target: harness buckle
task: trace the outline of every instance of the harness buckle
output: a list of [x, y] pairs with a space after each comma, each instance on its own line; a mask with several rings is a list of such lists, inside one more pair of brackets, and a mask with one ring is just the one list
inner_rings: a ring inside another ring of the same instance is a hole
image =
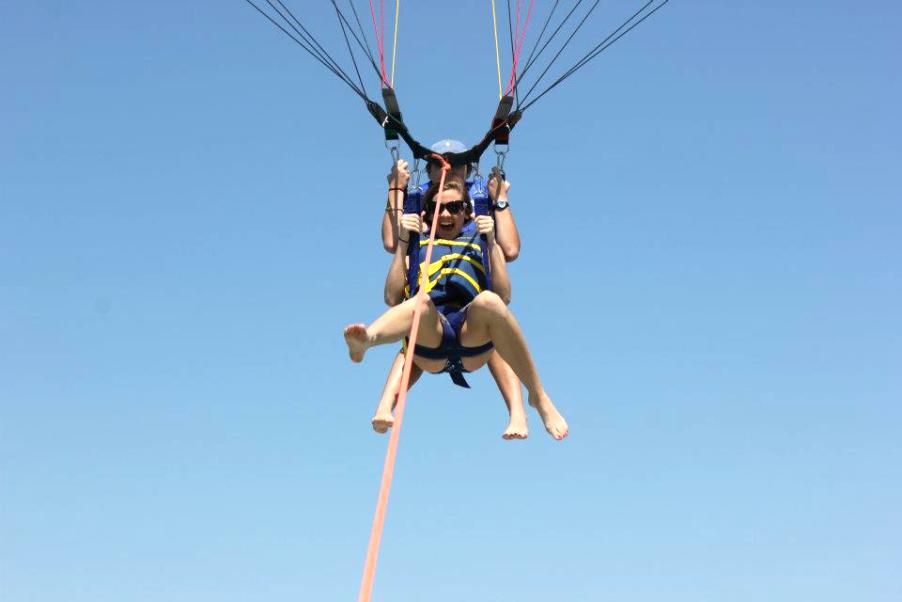
[[464, 388], [471, 388], [463, 375], [464, 371], [462, 360], [459, 356], [455, 358], [447, 358], [443, 372], [448, 373], [454, 384]]

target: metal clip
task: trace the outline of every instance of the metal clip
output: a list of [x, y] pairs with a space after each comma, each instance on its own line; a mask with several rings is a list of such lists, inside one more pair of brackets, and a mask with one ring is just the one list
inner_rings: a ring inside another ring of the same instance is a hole
[[[496, 167], [500, 172], [504, 173], [504, 165], [506, 157], [509, 151], [509, 145], [501, 145], [495, 144], [493, 146], [496, 156]], [[499, 146], [503, 146], [503, 149], [499, 149]]]
[[393, 141], [385, 140], [385, 146], [388, 150], [393, 160], [393, 165], [399, 161], [400, 157], [400, 143], [397, 141]]

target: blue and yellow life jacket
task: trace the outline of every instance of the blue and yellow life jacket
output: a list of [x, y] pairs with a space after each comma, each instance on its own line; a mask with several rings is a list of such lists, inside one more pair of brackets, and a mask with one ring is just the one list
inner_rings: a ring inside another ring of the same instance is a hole
[[[459, 254], [464, 248], [480, 266], [479, 274], [468, 274], [477, 284], [470, 287], [473, 292], [461, 305], [468, 303], [477, 294], [483, 290], [491, 290], [491, 266], [482, 258], [487, 257], [487, 245], [484, 236], [478, 236], [475, 232], [475, 223], [471, 221], [466, 224], [457, 240], [453, 241], [436, 241], [437, 245], [444, 243], [452, 248], [443, 254]], [[425, 258], [425, 250], [428, 245], [428, 236], [410, 232], [410, 244], [408, 252], [407, 285], [404, 292], [410, 297], [410, 290], [415, 292], [419, 285], [419, 268]], [[484, 177], [466, 181], [473, 209], [475, 215], [489, 215], [491, 202]], [[419, 213], [423, 210], [422, 203], [427, 185], [410, 188], [404, 197], [404, 213]], [[434, 263], [439, 260], [439, 249], [435, 249], [433, 253], [434, 262], [430, 272], [430, 278], [444, 268], [435, 268]], [[462, 263], [473, 263], [464, 259], [456, 265], [458, 272], [466, 272], [470, 268]], [[439, 275], [456, 275], [466, 280], [460, 273], [447, 272]], [[468, 242], [470, 247], [457, 243]]]
[[426, 290], [430, 298], [436, 306], [450, 305], [461, 307], [469, 303], [481, 292], [487, 289], [486, 271], [479, 239], [474, 227], [469, 224], [455, 240], [435, 239], [431, 261], [427, 268], [425, 262], [428, 244], [428, 239], [424, 238], [419, 241], [419, 266], [417, 282], [425, 270], [428, 275], [428, 282]]

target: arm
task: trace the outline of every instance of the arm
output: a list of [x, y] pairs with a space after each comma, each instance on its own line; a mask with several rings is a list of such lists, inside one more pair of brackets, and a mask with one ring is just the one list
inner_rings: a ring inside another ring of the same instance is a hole
[[494, 227], [494, 220], [489, 216], [476, 216], [477, 232], [481, 234], [485, 234], [487, 239], [487, 250], [491, 267], [492, 283], [492, 290], [502, 299], [505, 304], [509, 304], [511, 299], [511, 285], [507, 269], [507, 262], [500, 245], [496, 241]]
[[413, 214], [403, 214], [400, 220], [400, 227], [402, 234], [398, 239], [386, 279], [384, 289], [384, 299], [387, 305], [392, 306], [399, 304], [404, 300], [404, 288], [407, 283], [407, 252], [409, 244], [410, 231], [419, 231], [420, 225], [420, 216]]
[[403, 210], [404, 194], [410, 175], [408, 170], [407, 161], [399, 160], [393, 167], [391, 173], [387, 176], [389, 187], [385, 210], [382, 221], [381, 231], [383, 246], [387, 252], [394, 253], [397, 245], [397, 238], [399, 230], [399, 219]]
[[[519, 255], [521, 245], [519, 233], [512, 211], [509, 207], [505, 209], [492, 211], [495, 222], [497, 243], [501, 248], [505, 259], [509, 262], [516, 260]], [[501, 201], [508, 202], [508, 194], [510, 187], [510, 182], [501, 179], [495, 171], [488, 183], [489, 196], [495, 204]]]

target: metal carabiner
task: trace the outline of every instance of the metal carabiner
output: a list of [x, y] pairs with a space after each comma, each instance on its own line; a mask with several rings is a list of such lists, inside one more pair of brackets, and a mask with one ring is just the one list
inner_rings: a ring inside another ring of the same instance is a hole
[[[502, 145], [494, 144], [493, 148], [496, 155], [496, 168], [500, 173], [504, 174], [504, 165], [506, 157], [509, 151], [509, 145]], [[499, 149], [498, 146], [503, 146], [503, 149]]]
[[393, 165], [397, 164], [400, 159], [400, 142], [396, 141], [395, 140], [393, 144], [389, 143], [392, 141], [385, 140], [385, 146], [388, 150], [393, 160]]

